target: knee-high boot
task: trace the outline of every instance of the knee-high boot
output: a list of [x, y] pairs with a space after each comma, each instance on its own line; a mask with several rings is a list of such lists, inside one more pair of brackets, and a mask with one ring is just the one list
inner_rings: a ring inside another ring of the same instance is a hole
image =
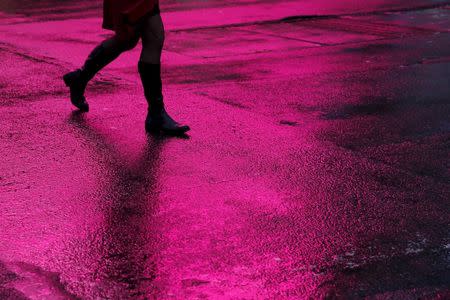
[[122, 49], [112, 47], [106, 48], [103, 42], [94, 49], [90, 54], [82, 67], [72, 72], [67, 73], [63, 77], [64, 82], [70, 89], [70, 97], [72, 104], [80, 110], [85, 112], [89, 111], [89, 106], [84, 95], [87, 84], [95, 75], [98, 72], [104, 67], [114, 60], [123, 52]]
[[161, 64], [151, 64], [140, 61], [138, 66], [139, 72], [143, 86], [145, 96], [149, 105], [147, 117], [145, 123], [146, 132], [157, 132], [161, 131], [167, 134], [177, 135], [181, 135], [190, 130], [189, 126], [180, 124], [170, 117], [165, 109], [163, 100], [161, 76]]

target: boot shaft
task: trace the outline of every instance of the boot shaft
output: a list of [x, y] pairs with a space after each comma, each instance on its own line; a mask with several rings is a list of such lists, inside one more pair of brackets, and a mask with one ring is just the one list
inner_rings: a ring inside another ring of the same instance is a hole
[[124, 51], [121, 48], [110, 43], [112, 45], [105, 46], [106, 40], [99, 45], [93, 49], [87, 58], [84, 64], [80, 69], [80, 79], [86, 84], [102, 69], [117, 58]]
[[140, 61], [138, 65], [138, 68], [144, 91], [145, 97], [149, 105], [149, 112], [153, 112], [158, 113], [164, 109], [163, 97], [162, 93], [161, 64], [151, 64]]

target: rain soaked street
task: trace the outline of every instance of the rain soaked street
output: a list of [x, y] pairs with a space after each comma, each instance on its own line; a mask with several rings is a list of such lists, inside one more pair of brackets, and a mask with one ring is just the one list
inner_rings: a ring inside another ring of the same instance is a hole
[[126, 53], [103, 70], [86, 90], [91, 112], [79, 114], [70, 103], [61, 75], [82, 65], [87, 55], [109, 32], [101, 29], [101, 1], [25, 0], [0, 0], [0, 249], [0, 299], [442, 299], [450, 298], [450, 1], [414, 0], [277, 1], [273, 0], [160, 0], [166, 35], [162, 71], [167, 109], [177, 118], [192, 126], [187, 138], [147, 135], [143, 129], [147, 108], [137, 69], [140, 47]]

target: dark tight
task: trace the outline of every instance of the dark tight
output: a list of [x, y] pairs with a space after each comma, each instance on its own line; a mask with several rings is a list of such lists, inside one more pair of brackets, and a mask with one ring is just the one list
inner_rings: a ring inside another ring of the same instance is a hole
[[159, 14], [148, 17], [144, 20], [141, 32], [142, 44], [142, 50], [140, 58], [140, 61], [147, 63], [154, 64], [159, 64], [161, 59], [161, 55], [164, 43], [165, 37], [164, 28], [161, 16]]
[[140, 61], [152, 64], [160, 64], [162, 50], [163, 48], [165, 36], [163, 23], [160, 14], [152, 15], [146, 17], [134, 27], [129, 27], [127, 31], [120, 32], [102, 42], [103, 50], [109, 59], [108, 64], [124, 52], [134, 49], [137, 45], [140, 39], [142, 39], [142, 50], [140, 58]]

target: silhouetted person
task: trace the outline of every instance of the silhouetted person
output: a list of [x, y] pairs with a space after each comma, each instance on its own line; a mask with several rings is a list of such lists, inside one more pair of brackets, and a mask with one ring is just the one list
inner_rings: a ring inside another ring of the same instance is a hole
[[165, 110], [163, 101], [161, 75], [161, 57], [164, 41], [164, 28], [159, 9], [159, 0], [104, 0], [104, 7], [103, 28], [115, 31], [114, 36], [105, 40], [92, 51], [81, 68], [67, 74], [63, 78], [65, 83], [70, 89], [70, 96], [72, 104], [85, 113], [90, 110], [84, 94], [87, 84], [101, 69], [113, 61], [122, 53], [135, 47], [141, 37], [143, 45], [138, 67], [145, 94], [149, 107], [145, 125], [146, 131], [151, 132], [160, 131], [171, 134], [182, 134], [190, 130], [189, 126], [182, 125], [172, 119]]

